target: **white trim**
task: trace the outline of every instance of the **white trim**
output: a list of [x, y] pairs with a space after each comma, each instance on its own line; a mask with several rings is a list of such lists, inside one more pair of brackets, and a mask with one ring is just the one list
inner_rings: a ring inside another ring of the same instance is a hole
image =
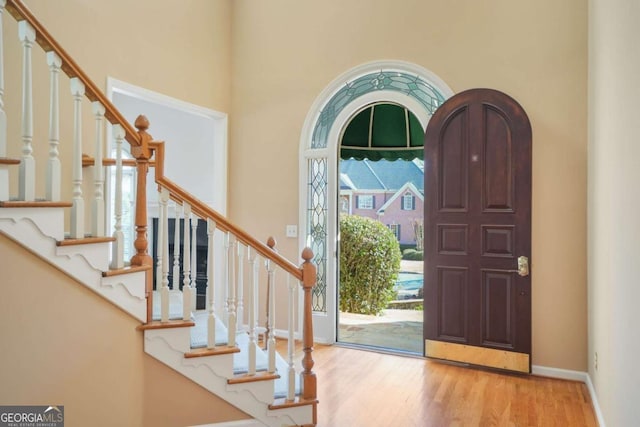
[[591, 398], [592, 404], [596, 417], [599, 427], [606, 427], [606, 423], [605, 423], [603, 414], [600, 407], [595, 389], [591, 379], [591, 375], [587, 374], [586, 379], [587, 379], [586, 384]]
[[604, 419], [598, 400], [597, 395], [590, 376], [587, 372], [570, 370], [536, 365], [532, 365], [532, 374], [539, 376], [583, 382], [587, 387], [592, 402], [592, 406], [598, 423], [600, 427], [606, 427]]
[[414, 184], [410, 182], [406, 182], [400, 189], [394, 193], [392, 197], [380, 207], [377, 211], [378, 214], [382, 214], [395, 200], [405, 193], [409, 191], [413, 194], [413, 196], [420, 200], [424, 203], [424, 198], [420, 192]]
[[196, 425], [190, 427], [263, 427], [266, 425], [254, 419], [248, 419], [246, 420], [242, 420], [226, 422], [210, 424]]
[[[300, 249], [308, 245], [306, 240], [307, 220], [308, 161], [312, 158], [327, 157], [327, 202], [328, 216], [326, 250], [327, 261], [326, 270], [326, 291], [325, 298], [327, 313], [313, 313], [314, 333], [314, 340], [330, 344], [335, 343], [337, 336], [337, 288], [336, 279], [337, 229], [338, 169], [338, 153], [337, 147], [339, 136], [350, 117], [365, 106], [380, 101], [393, 102], [405, 107], [415, 115], [425, 129], [431, 115], [419, 101], [406, 94], [392, 90], [376, 90], [355, 98], [340, 111], [329, 129], [326, 148], [312, 149], [311, 145], [314, 129], [323, 108], [344, 85], [359, 77], [382, 70], [403, 72], [418, 76], [433, 85], [446, 98], [453, 96], [453, 91], [445, 82], [432, 72], [418, 65], [403, 61], [393, 60], [383, 60], [366, 63], [353, 68], [340, 75], [327, 85], [314, 101], [305, 119], [301, 133], [299, 149], [299, 220], [300, 228], [303, 232], [299, 233], [299, 245]], [[300, 328], [303, 316], [299, 316]]]

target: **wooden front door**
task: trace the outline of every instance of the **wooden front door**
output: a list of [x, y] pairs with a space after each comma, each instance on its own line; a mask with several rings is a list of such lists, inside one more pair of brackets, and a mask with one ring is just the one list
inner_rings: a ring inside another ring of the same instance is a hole
[[425, 356], [530, 373], [531, 359], [531, 277], [527, 271], [531, 253], [531, 127], [526, 113], [515, 100], [501, 92], [489, 89], [473, 89], [455, 95], [438, 108], [428, 124], [425, 137], [425, 218], [424, 313]]

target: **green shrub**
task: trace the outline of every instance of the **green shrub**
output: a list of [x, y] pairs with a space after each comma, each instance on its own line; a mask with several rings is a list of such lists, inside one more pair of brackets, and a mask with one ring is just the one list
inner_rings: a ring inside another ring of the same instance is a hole
[[340, 284], [339, 288], [340, 304], [340, 311], [364, 314], [380, 314], [393, 298], [395, 293], [393, 289], [399, 272], [401, 255], [398, 242], [393, 233], [383, 224], [378, 221], [368, 218], [351, 215], [345, 215], [340, 217]]
[[407, 249], [403, 251], [402, 259], [404, 260], [421, 261], [423, 260], [423, 251], [419, 251], [414, 249]]

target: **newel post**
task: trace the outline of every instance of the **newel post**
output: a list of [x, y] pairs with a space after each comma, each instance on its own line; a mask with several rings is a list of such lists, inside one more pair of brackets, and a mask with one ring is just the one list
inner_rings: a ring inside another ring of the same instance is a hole
[[[146, 186], [147, 176], [151, 154], [149, 144], [152, 140], [152, 136], [146, 132], [149, 127], [149, 120], [143, 115], [139, 115], [135, 122], [135, 126], [138, 130], [138, 134], [140, 137], [140, 145], [131, 147], [131, 153], [136, 160], [137, 170], [136, 211], [135, 219], [136, 229], [136, 238], [134, 244], [136, 252], [131, 259], [131, 265], [138, 266], [147, 265], [151, 266], [154, 262], [148, 252], [147, 227], [147, 205]], [[153, 286], [151, 273], [147, 271], [146, 285], [147, 307], [147, 321], [150, 322], [152, 317], [152, 294]]]
[[305, 260], [301, 267], [303, 276], [302, 279], [302, 284], [304, 295], [303, 337], [303, 348], [304, 356], [302, 362], [303, 371], [301, 375], [303, 389], [302, 394], [304, 399], [317, 399], [317, 389], [316, 376], [312, 369], [314, 365], [312, 354], [314, 344], [312, 318], [312, 290], [316, 283], [317, 273], [317, 269], [315, 264], [310, 261], [313, 259], [313, 251], [307, 247], [302, 252], [302, 258]]

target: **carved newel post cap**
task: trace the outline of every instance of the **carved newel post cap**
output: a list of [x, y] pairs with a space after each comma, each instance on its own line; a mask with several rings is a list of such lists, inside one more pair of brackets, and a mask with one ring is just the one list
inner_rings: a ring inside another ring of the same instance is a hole
[[274, 237], [272, 236], [270, 236], [267, 241], [267, 245], [270, 249], [274, 250], [274, 249], [276, 245], [276, 241]]
[[310, 262], [314, 255], [312, 249], [308, 247], [305, 247], [303, 250], [301, 255], [303, 260], [306, 262]]
[[136, 128], [140, 131], [145, 131], [149, 128], [150, 124], [148, 118], [144, 115], [139, 115], [136, 119], [134, 124]]

